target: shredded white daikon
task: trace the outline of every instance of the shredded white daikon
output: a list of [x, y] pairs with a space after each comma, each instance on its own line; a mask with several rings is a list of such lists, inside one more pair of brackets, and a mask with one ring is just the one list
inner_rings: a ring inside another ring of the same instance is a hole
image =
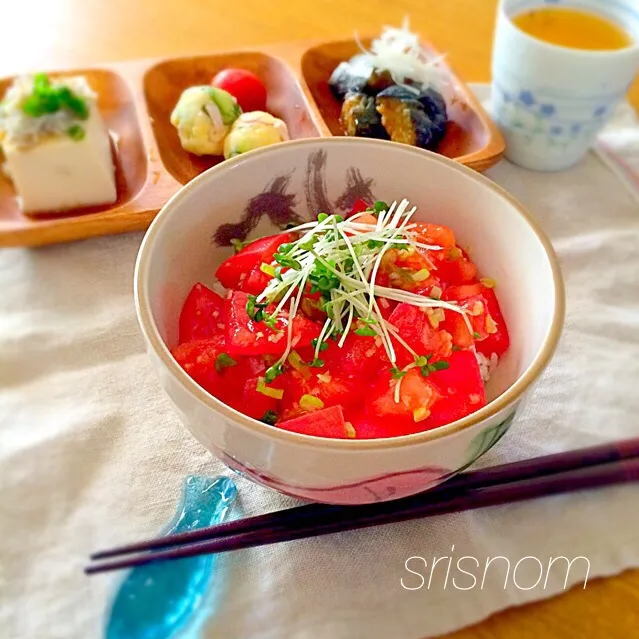
[[447, 76], [441, 65], [444, 56], [432, 59], [420, 44], [418, 36], [410, 31], [407, 17], [401, 28], [384, 27], [381, 36], [372, 42], [370, 50], [366, 50], [355, 33], [355, 38], [369, 64], [378, 71], [388, 71], [395, 83], [410, 86], [407, 82], [417, 83], [425, 87], [431, 86], [437, 90], [449, 82]]
[[[37, 117], [30, 116], [23, 111], [22, 106], [26, 99], [34, 92], [34, 78], [30, 76], [22, 76], [17, 78], [8, 89], [0, 105], [0, 141], [5, 144], [20, 146], [28, 146], [36, 144], [43, 138], [55, 135], [65, 135], [70, 126], [80, 121], [75, 115], [64, 109]], [[51, 78], [51, 87], [66, 86], [76, 95], [86, 101], [89, 109], [93, 107], [97, 97], [88, 84], [86, 78], [82, 76], [60, 78]]]

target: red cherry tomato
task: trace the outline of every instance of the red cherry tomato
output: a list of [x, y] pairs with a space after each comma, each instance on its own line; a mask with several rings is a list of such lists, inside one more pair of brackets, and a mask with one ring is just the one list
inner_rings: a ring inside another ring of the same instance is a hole
[[213, 79], [211, 83], [212, 86], [226, 91], [236, 98], [238, 103], [244, 112], [257, 111], [266, 111], [267, 93], [265, 85], [256, 75], [249, 71], [243, 69], [229, 68], [218, 73]]

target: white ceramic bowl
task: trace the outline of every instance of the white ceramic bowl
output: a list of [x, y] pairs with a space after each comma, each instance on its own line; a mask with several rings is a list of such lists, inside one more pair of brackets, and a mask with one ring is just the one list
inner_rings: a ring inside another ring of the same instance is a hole
[[[135, 295], [138, 317], [156, 373], [184, 423], [202, 444], [231, 467], [258, 482], [295, 496], [322, 502], [353, 504], [392, 499], [423, 491], [464, 468], [493, 446], [510, 426], [519, 402], [550, 360], [560, 335], [564, 314], [564, 292], [560, 270], [551, 245], [533, 218], [506, 192], [486, 178], [446, 158], [408, 146], [365, 139], [329, 138], [301, 140], [259, 150], [220, 164], [188, 183], [160, 211], [142, 243], [135, 271]], [[168, 351], [176, 342], [179, 312], [189, 290], [196, 281], [212, 285], [216, 268], [233, 250], [227, 246], [228, 238], [248, 233], [249, 239], [276, 232], [294, 217], [306, 220], [322, 212], [344, 212], [357, 195], [391, 202], [406, 197], [419, 208], [415, 219], [451, 226], [462, 246], [468, 246], [480, 272], [498, 280], [496, 291], [510, 332], [511, 346], [488, 385], [489, 405], [460, 421], [423, 433], [390, 439], [368, 440], [330, 440], [287, 432], [246, 417], [208, 394], [180, 368]]]

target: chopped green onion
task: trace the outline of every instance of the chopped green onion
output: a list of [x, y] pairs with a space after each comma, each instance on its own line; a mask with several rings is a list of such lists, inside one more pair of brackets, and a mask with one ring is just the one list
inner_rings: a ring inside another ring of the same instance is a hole
[[373, 210], [377, 213], [380, 213], [388, 210], [388, 206], [385, 202], [381, 201], [376, 201], [373, 206]]
[[479, 333], [476, 331], [473, 332], [473, 336], [475, 339], [479, 339], [481, 337], [480, 333]]
[[344, 421], [344, 427], [348, 438], [352, 439], [356, 438], [357, 434], [356, 431], [351, 422], [346, 421], [345, 423]]
[[222, 370], [228, 367], [236, 366], [238, 362], [225, 353], [220, 353], [216, 359], [215, 367], [218, 372], [222, 372]]
[[275, 268], [271, 265], [263, 262], [260, 266], [260, 271], [272, 277], [275, 277], [276, 273]]
[[260, 421], [267, 424], [271, 425], [275, 425], [278, 419], [278, 415], [276, 411], [268, 410], [264, 414]]
[[308, 394], [304, 394], [300, 399], [300, 408], [305, 411], [311, 411], [318, 410], [324, 408], [324, 402], [318, 398]]
[[264, 379], [266, 383], [270, 383], [275, 380], [278, 376], [283, 374], [283, 369], [281, 364], [276, 364], [266, 369]]
[[67, 129], [67, 133], [71, 139], [75, 141], [79, 141], [83, 140], [85, 136], [85, 132], [83, 128], [79, 125], [73, 125]]
[[427, 280], [430, 276], [430, 272], [429, 270], [424, 268], [416, 272], [412, 277], [415, 282], [421, 282]]
[[291, 367], [301, 374], [303, 378], [307, 380], [311, 378], [311, 374], [307, 367], [304, 363], [299, 354], [295, 351], [291, 351], [291, 352], [288, 356], [287, 360]]
[[273, 388], [266, 386], [265, 382], [265, 378], [259, 377], [256, 388], [257, 392], [258, 392], [266, 396], [277, 400], [282, 399], [284, 392], [282, 389]]
[[234, 248], [236, 253], [242, 250], [246, 245], [247, 244], [238, 238], [233, 238], [229, 241]]

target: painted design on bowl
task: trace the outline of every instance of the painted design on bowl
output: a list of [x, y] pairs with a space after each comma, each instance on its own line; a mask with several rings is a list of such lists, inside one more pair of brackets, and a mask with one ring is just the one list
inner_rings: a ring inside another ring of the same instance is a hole
[[468, 455], [467, 462], [456, 472], [461, 472], [468, 468], [493, 447], [497, 444], [509, 429], [516, 415], [516, 410], [504, 420], [498, 424], [487, 428], [478, 433], [471, 441], [468, 448]]
[[[299, 224], [306, 220], [296, 210], [297, 198], [289, 190], [292, 177], [296, 170], [295, 168], [289, 172], [278, 176], [269, 182], [260, 193], [250, 198], [238, 223], [221, 225], [214, 234], [213, 243], [218, 246], [230, 246], [232, 238], [244, 241], [257, 226], [263, 217], [267, 216], [274, 225], [282, 229], [289, 224]], [[304, 175], [303, 187], [306, 210], [315, 216], [320, 213], [349, 212], [357, 200], [362, 199], [370, 203], [376, 200], [372, 190], [374, 183], [373, 178], [365, 178], [357, 167], [349, 167], [345, 174], [345, 186], [343, 192], [332, 202], [328, 194], [326, 179], [327, 151], [319, 150], [308, 154]]]
[[[208, 596], [211, 584], [212, 570], [217, 558], [211, 554], [176, 561], [140, 566], [129, 572], [117, 590], [108, 617], [105, 635], [106, 639], [168, 639], [183, 631], [188, 624], [192, 628], [197, 622], [210, 614], [210, 600]], [[236, 487], [230, 478], [222, 477], [188, 476], [184, 482], [182, 498], [171, 522], [163, 534], [175, 534], [198, 529], [221, 522], [236, 496]]]

